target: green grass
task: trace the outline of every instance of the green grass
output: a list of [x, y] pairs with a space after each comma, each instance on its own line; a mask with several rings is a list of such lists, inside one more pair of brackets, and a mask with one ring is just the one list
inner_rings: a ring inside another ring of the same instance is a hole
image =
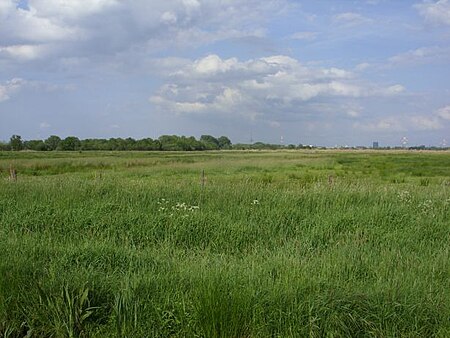
[[[121, 152], [45, 153], [0, 153], [0, 336], [11, 337], [119, 337], [450, 337], [450, 154], [446, 152], [370, 152], [318, 151], [228, 152], [194, 153]], [[11, 163], [18, 170], [18, 182], [10, 182], [7, 178]], [[200, 173], [204, 169], [207, 177], [206, 186], [201, 188]]]

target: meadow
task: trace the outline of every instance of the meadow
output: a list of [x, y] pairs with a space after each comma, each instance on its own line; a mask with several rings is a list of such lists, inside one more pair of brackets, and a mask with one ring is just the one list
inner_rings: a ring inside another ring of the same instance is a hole
[[[450, 152], [288, 150], [273, 151], [163, 152], [0, 152], [0, 336], [11, 337], [450, 337]], [[17, 183], [8, 179], [11, 164], [18, 171]]]

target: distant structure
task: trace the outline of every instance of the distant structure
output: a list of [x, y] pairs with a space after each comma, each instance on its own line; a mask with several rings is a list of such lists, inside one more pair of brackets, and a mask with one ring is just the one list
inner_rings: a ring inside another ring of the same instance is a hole
[[379, 147], [379, 142], [378, 141], [374, 141], [373, 143], [373, 147], [372, 148], [374, 149], [378, 149]]
[[406, 136], [401, 139], [401, 143], [403, 148], [407, 148], [406, 147], [408, 144], [408, 139]]

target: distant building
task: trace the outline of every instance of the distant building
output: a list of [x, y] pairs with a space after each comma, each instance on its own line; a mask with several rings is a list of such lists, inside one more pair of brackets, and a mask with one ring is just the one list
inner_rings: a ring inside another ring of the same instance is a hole
[[378, 149], [379, 147], [379, 143], [376, 141], [374, 141], [373, 144], [373, 149]]

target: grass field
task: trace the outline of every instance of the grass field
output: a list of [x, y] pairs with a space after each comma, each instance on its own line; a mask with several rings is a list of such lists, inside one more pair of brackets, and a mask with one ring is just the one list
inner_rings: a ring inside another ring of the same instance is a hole
[[[321, 151], [231, 152], [222, 151], [193, 153], [117, 152], [70, 153], [0, 152], [0, 336], [9, 337], [189, 337], [450, 337], [450, 152]], [[18, 170], [18, 182], [7, 180], [10, 164]], [[206, 174], [205, 185], [201, 184], [201, 170]]]

